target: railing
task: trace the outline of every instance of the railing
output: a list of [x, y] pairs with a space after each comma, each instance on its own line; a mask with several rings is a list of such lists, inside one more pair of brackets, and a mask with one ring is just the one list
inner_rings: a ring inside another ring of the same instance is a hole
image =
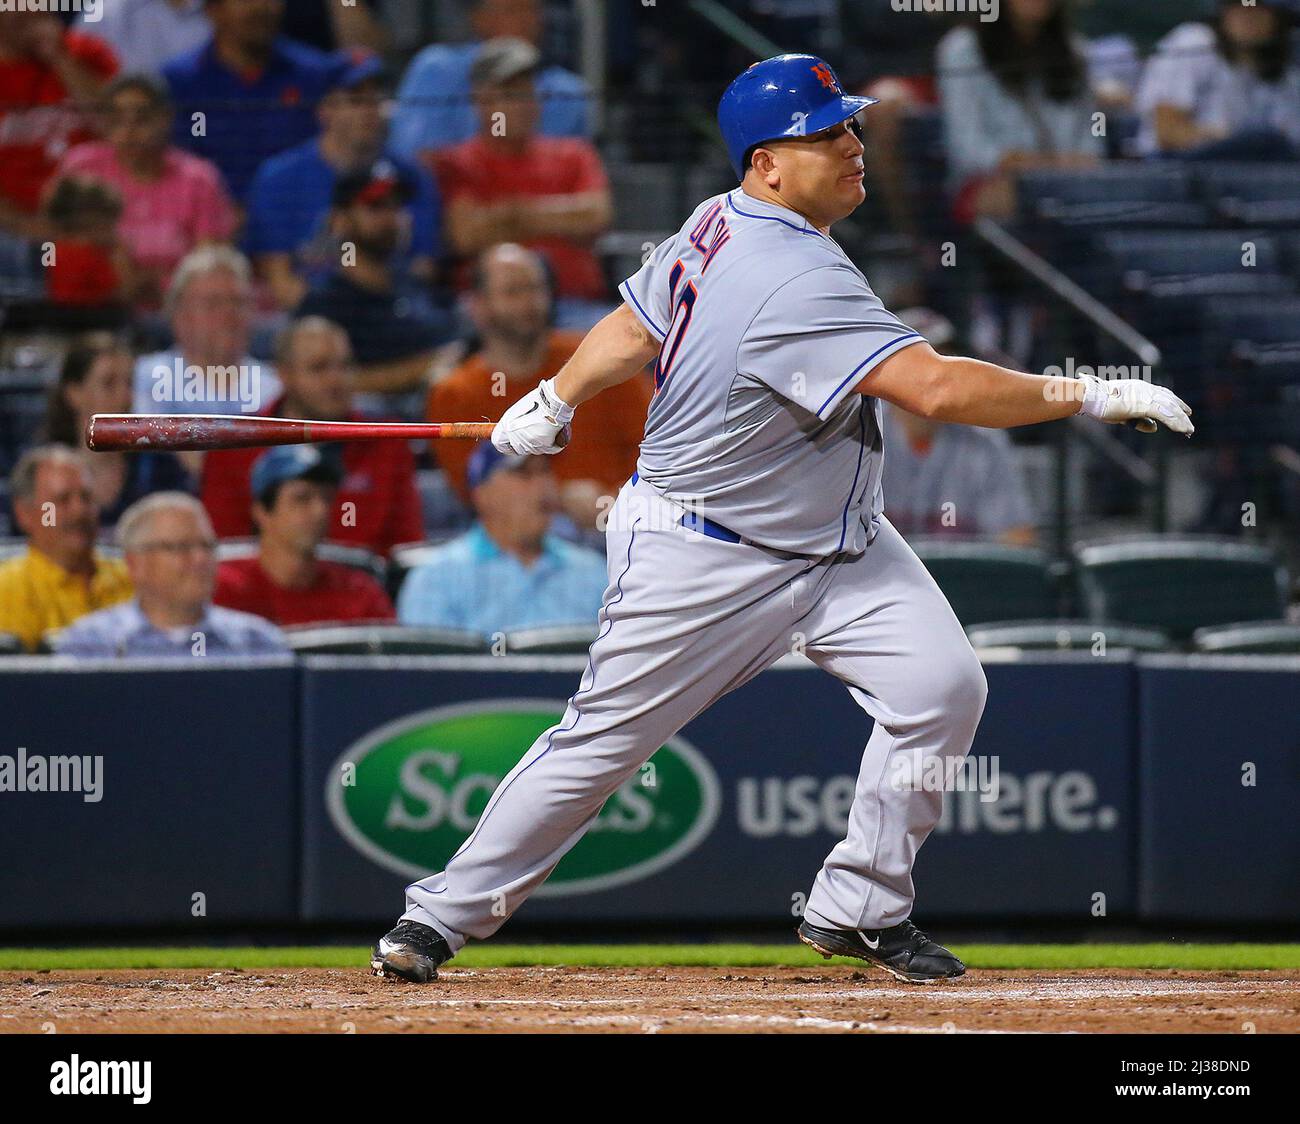
[[[1057, 299], [1057, 310], [1065, 309], [1082, 318], [1153, 371], [1159, 370], [1163, 358], [1158, 347], [994, 220], [983, 217], [976, 220], [973, 230], [986, 244]], [[1071, 538], [1068, 505], [1069, 460], [1071, 437], [1076, 435], [1142, 486], [1153, 489], [1152, 522], [1154, 531], [1168, 531], [1168, 449], [1166, 433], [1153, 434], [1154, 465], [1146, 461], [1104, 430], [1078, 418], [1070, 418], [1070, 425], [1053, 427], [1057, 453], [1055, 469], [1056, 506], [1054, 536], [1057, 554], [1067, 555]], [[1061, 321], [1054, 319], [1054, 327], [1059, 330]]]

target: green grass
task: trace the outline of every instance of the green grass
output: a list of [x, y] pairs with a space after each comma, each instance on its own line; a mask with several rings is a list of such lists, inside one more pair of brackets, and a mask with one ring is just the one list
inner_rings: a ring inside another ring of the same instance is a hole
[[[954, 946], [954, 951], [974, 968], [1070, 970], [1084, 968], [1230, 969], [1235, 970], [1300, 969], [1300, 944], [1194, 944], [1169, 942], [1144, 944], [987, 944]], [[0, 949], [0, 970], [81, 969], [255, 969], [309, 967], [362, 969], [368, 964], [368, 949], [361, 947], [198, 948]], [[794, 942], [786, 944], [536, 945], [486, 944], [465, 949], [455, 960], [455, 965], [474, 968], [544, 965], [608, 966], [809, 966], [825, 963], [819, 955]]]

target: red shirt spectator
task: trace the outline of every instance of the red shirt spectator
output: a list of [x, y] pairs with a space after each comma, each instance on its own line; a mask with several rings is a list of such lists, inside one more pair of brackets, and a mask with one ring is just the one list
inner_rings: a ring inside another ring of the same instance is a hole
[[119, 68], [113, 49], [92, 36], [63, 29], [57, 17], [41, 12], [14, 12], [0, 14], [0, 170], [0, 202], [28, 215], [37, 212], [43, 188], [67, 148], [94, 135], [72, 99], [87, 96], [87, 90], [70, 90], [64, 76], [91, 89], [112, 76]]
[[[598, 153], [590, 143], [581, 139], [531, 136], [521, 149], [507, 149], [478, 137], [426, 157], [437, 176], [446, 209], [450, 211], [459, 199], [469, 199], [480, 205], [497, 205], [542, 197], [570, 196], [608, 190], [608, 180]], [[577, 240], [559, 237], [521, 238], [523, 244], [544, 254], [553, 268], [556, 296], [599, 300], [607, 298], [608, 293], [598, 259], [591, 249]], [[468, 287], [468, 266], [460, 274], [461, 287]]]
[[257, 615], [282, 626], [343, 621], [395, 620], [395, 613], [390, 600], [380, 585], [370, 576], [348, 566], [323, 560], [317, 562], [317, 578], [309, 588], [293, 589], [274, 583], [257, 558], [224, 561], [219, 567], [214, 603]]
[[[399, 543], [420, 541], [424, 537], [419, 499], [414, 482], [414, 457], [405, 441], [344, 442], [340, 447], [343, 473], [328, 541], [364, 547], [385, 557]], [[252, 463], [266, 450], [255, 448], [209, 452], [204, 458], [200, 495], [219, 537], [249, 536], [253, 533], [249, 476]], [[269, 416], [282, 416], [284, 398], [279, 398], [266, 411]], [[351, 420], [365, 420], [363, 415], [354, 413]]]

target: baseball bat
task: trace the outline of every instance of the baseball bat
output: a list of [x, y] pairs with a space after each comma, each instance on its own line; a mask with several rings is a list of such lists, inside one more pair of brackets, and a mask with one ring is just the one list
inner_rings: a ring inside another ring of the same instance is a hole
[[95, 414], [86, 425], [85, 446], [94, 451], [154, 451], [213, 450], [323, 442], [403, 438], [410, 439], [489, 439], [495, 422], [401, 423], [316, 421], [241, 415], [167, 415]]

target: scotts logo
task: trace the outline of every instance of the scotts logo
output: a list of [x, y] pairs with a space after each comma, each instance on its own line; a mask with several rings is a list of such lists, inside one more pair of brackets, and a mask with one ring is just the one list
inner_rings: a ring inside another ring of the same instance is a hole
[[[327, 805], [336, 828], [355, 848], [378, 864], [412, 879], [442, 870], [473, 829], [498, 783], [516, 764], [540, 734], [560, 720], [564, 708], [544, 699], [466, 703], [416, 714], [381, 727], [346, 749], [332, 768], [326, 786]], [[594, 892], [635, 881], [671, 866], [697, 846], [711, 831], [719, 810], [719, 786], [713, 770], [697, 749], [674, 737], [608, 799], [591, 829], [563, 859], [537, 894], [557, 896]], [[355, 766], [352, 784], [345, 783], [348, 762]]]

